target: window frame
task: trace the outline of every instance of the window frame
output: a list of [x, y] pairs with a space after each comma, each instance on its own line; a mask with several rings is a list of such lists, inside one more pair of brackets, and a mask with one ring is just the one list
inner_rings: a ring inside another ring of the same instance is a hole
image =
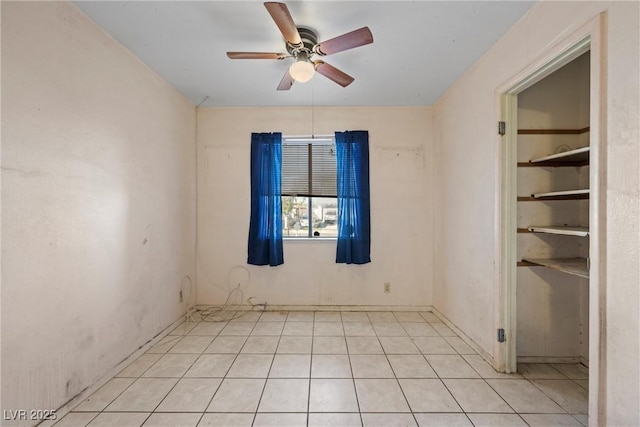
[[[337, 212], [337, 163], [335, 172], [336, 186], [336, 196], [316, 195], [313, 194], [313, 166], [312, 145], [331, 145], [335, 148], [335, 135], [331, 135], [299, 136], [283, 136], [282, 139], [283, 152], [286, 145], [304, 145], [308, 147], [307, 164], [308, 194], [286, 194], [282, 191], [281, 198], [283, 202], [283, 224], [285, 223], [284, 198], [290, 198], [302, 197], [307, 198], [307, 217], [308, 223], [306, 236], [294, 236], [285, 234], [283, 228], [283, 240], [288, 241], [305, 241], [314, 240], [335, 242], [337, 239], [337, 232], [335, 236], [313, 236], [314, 228], [313, 213], [314, 199], [326, 199], [330, 198], [335, 200], [336, 210]], [[284, 158], [282, 172], [284, 177]]]

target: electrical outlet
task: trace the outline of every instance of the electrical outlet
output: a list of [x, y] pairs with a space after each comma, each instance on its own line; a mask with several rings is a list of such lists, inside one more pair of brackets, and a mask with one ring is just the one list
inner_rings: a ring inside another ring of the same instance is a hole
[[391, 283], [387, 282], [385, 283], [384, 284], [384, 293], [390, 293], [391, 291]]
[[179, 302], [182, 303], [183, 301], [183, 294], [181, 289], [179, 292]]

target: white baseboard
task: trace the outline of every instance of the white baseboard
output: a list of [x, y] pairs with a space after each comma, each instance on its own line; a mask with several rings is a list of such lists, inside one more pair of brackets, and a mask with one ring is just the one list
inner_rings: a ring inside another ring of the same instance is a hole
[[578, 356], [574, 357], [559, 357], [537, 356], [517, 356], [517, 363], [542, 364], [554, 364], [552, 363], [561, 364], [574, 364], [583, 363], [583, 358]]
[[92, 394], [113, 378], [120, 372], [162, 339], [165, 337], [179, 325], [184, 322], [188, 314], [191, 314], [196, 308], [191, 308], [187, 314], [182, 315], [178, 319], [155, 336], [115, 366], [93, 384], [86, 388], [60, 407], [56, 409], [56, 420], [48, 420], [38, 424], [38, 427], [48, 427], [52, 426], [70, 412]]
[[475, 351], [486, 361], [493, 367], [493, 356], [481, 347], [454, 324], [445, 316], [435, 308], [432, 308], [432, 313], [439, 318], [463, 340], [467, 344]]
[[[424, 312], [430, 312], [434, 309], [429, 305], [383, 305], [368, 306], [356, 305], [279, 305], [267, 303], [266, 311], [361, 311], [401, 311]], [[230, 305], [225, 309], [239, 311], [248, 310], [252, 310], [254, 306], [242, 304], [244, 305]], [[208, 305], [198, 305], [197, 310], [205, 310], [214, 308], [219, 310], [220, 306]]]

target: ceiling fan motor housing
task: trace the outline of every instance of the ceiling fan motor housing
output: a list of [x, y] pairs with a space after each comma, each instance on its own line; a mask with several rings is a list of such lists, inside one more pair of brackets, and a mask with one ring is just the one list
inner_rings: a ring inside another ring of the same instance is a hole
[[317, 44], [318, 37], [316, 32], [309, 28], [300, 26], [296, 27], [300, 36], [302, 42], [301, 45], [293, 45], [287, 41], [286, 45], [286, 49], [292, 56], [296, 58], [301, 52], [305, 53], [307, 57], [311, 57], [315, 53], [314, 48]]

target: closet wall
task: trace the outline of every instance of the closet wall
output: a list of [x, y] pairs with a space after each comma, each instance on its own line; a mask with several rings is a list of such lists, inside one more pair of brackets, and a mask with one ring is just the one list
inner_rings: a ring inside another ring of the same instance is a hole
[[517, 354], [519, 362], [581, 362], [588, 364], [588, 278], [587, 260], [589, 253], [588, 227], [589, 219], [589, 165], [589, 52], [581, 56], [518, 95], [518, 225], [517, 316]]

